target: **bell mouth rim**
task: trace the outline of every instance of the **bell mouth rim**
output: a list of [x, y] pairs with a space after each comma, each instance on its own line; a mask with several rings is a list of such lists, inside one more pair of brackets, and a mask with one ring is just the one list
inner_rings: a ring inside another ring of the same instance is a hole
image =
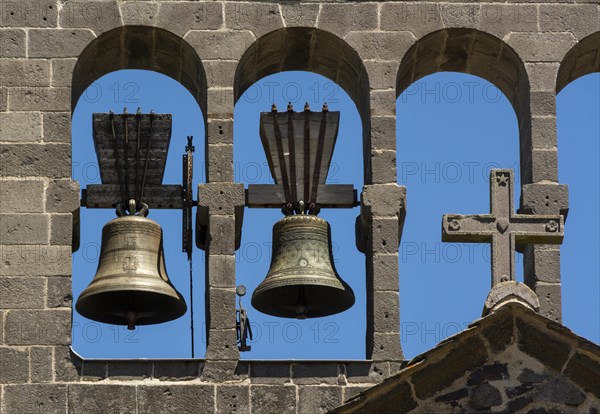
[[[299, 318], [295, 310], [295, 305], [288, 305], [284, 307], [279, 306], [273, 302], [270, 298], [283, 296], [281, 292], [293, 286], [284, 286], [274, 287], [267, 290], [260, 289], [260, 284], [253, 293], [251, 300], [252, 306], [261, 313], [277, 317], [296, 319], [305, 319]], [[331, 308], [328, 310], [322, 307], [318, 308], [314, 311], [309, 311], [304, 318], [311, 319], [335, 315], [346, 311], [354, 305], [356, 300], [354, 293], [350, 287], [342, 282], [343, 289], [323, 284], [315, 284], [303, 285], [306, 287], [316, 287], [327, 291], [330, 298], [330, 302], [334, 302], [339, 306], [335, 309]]]
[[[157, 298], [161, 298], [172, 305], [171, 310], [166, 312], [162, 311], [152, 316], [141, 316], [136, 320], [135, 325], [138, 326], [153, 325], [172, 321], [184, 316], [187, 312], [188, 308], [182, 296], [177, 292], [177, 296], [169, 295], [148, 290], [140, 289], [122, 289], [118, 291], [125, 293], [129, 292], [133, 293], [140, 292]], [[83, 295], [84, 291], [79, 297], [75, 305], [75, 310], [82, 316], [93, 321], [115, 325], [128, 325], [127, 319], [124, 315], [126, 311], [117, 313], [107, 313], [95, 312], [87, 308], [94, 306], [93, 302], [100, 301], [103, 296], [117, 292], [117, 289], [101, 292]]]

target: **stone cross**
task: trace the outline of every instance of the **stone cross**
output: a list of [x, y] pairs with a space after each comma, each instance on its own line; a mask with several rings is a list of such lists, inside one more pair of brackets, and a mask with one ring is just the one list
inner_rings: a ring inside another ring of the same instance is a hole
[[490, 204], [491, 214], [481, 215], [466, 215], [448, 214], [443, 216], [442, 229], [442, 240], [446, 242], [484, 242], [491, 243], [492, 281], [492, 287], [503, 281], [515, 280], [515, 247], [525, 244], [561, 244], [563, 240], [563, 216], [559, 215], [514, 214], [513, 190], [514, 184], [512, 169], [493, 169], [490, 174]]

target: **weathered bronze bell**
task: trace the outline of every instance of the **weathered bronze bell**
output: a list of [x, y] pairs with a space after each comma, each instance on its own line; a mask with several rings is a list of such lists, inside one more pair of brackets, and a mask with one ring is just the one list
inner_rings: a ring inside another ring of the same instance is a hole
[[353, 305], [355, 300], [352, 289], [340, 278], [335, 269], [331, 253], [331, 237], [329, 224], [324, 219], [308, 214], [288, 215], [276, 223], [273, 229], [273, 253], [269, 271], [265, 279], [254, 291], [251, 302], [254, 308], [264, 313], [275, 316], [300, 319], [326, 316], [345, 311]]
[[97, 272], [91, 283], [81, 294], [75, 308], [82, 315], [95, 321], [118, 325], [127, 325], [130, 330], [136, 325], [157, 324], [175, 319], [185, 314], [187, 307], [183, 298], [170, 282], [165, 268], [162, 235], [162, 230], [159, 224], [145, 217], [131, 215], [116, 218], [103, 226], [101, 252]]

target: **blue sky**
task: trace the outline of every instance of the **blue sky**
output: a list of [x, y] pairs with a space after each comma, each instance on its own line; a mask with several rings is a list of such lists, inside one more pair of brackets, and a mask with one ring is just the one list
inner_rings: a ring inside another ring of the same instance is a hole
[[[408, 209], [399, 256], [402, 347], [407, 358], [425, 351], [479, 317], [491, 282], [488, 244], [441, 243], [441, 216], [446, 213], [484, 214], [489, 211], [488, 177], [490, 168], [515, 168], [515, 182], [519, 185], [517, 120], [511, 105], [497, 89], [481, 78], [457, 73], [438, 73], [415, 82], [397, 101], [397, 158], [398, 183], [407, 187]], [[335, 265], [341, 277], [354, 288], [356, 303], [350, 310], [336, 316], [301, 321], [276, 318], [259, 313], [250, 306], [251, 293], [266, 275], [270, 262], [272, 225], [283, 216], [277, 209], [246, 209], [241, 247], [236, 256], [236, 281], [249, 289], [243, 302], [248, 311], [255, 336], [251, 352], [241, 354], [246, 359], [363, 359], [365, 354], [365, 259], [354, 247], [354, 221], [359, 209], [324, 209], [320, 215], [331, 223]], [[562, 251], [563, 311], [565, 326], [596, 343], [600, 342], [599, 200], [600, 73], [577, 79], [557, 96], [560, 182], [570, 185], [570, 208]], [[195, 137], [194, 185], [204, 182], [204, 124], [200, 110], [190, 94], [179, 83], [159, 73], [127, 70], [111, 73], [97, 80], [81, 97], [73, 115], [73, 178], [83, 186], [100, 182], [91, 133], [91, 113], [128, 110], [173, 114], [173, 131], [164, 183], [181, 183], [181, 158], [188, 134]], [[306, 101], [317, 111], [326, 100], [331, 110], [341, 111], [340, 128], [328, 183], [352, 184], [360, 191], [362, 184], [361, 122], [353, 102], [338, 85], [319, 75], [302, 72], [286, 72], [264, 78], [248, 90], [235, 107], [234, 152], [235, 181], [247, 184], [272, 182], [258, 133], [259, 112], [268, 111], [273, 101], [283, 110], [290, 100], [299, 111]], [[181, 318], [162, 325], [140, 327], [134, 331], [90, 321], [74, 312], [73, 349], [85, 358], [190, 358], [190, 312]], [[73, 292], [76, 299], [95, 274], [102, 225], [114, 217], [113, 210], [82, 209], [81, 249], [73, 255]], [[188, 265], [185, 254], [180, 252], [181, 218], [180, 211], [152, 210], [149, 217], [160, 223], [164, 230], [167, 271], [174, 284], [190, 304]], [[194, 304], [196, 357], [204, 356], [204, 251], [194, 249]], [[518, 256], [517, 279], [522, 281], [522, 257]]]

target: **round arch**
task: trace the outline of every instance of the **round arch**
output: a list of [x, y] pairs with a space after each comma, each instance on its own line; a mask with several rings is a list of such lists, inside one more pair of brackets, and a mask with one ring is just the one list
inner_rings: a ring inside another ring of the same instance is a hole
[[369, 183], [370, 137], [370, 112], [369, 83], [367, 71], [357, 52], [342, 39], [326, 31], [314, 28], [298, 27], [277, 29], [256, 40], [246, 51], [240, 60], [235, 73], [234, 86], [234, 103], [238, 100], [249, 87], [266, 76], [285, 71], [306, 71], [319, 74], [335, 82], [346, 91], [357, 107], [363, 126], [363, 152], [365, 183]]
[[398, 71], [396, 85], [396, 97], [413, 83], [426, 76], [443, 71], [459, 72], [478, 76], [492, 83], [502, 91], [514, 108], [519, 126], [520, 146], [520, 166], [523, 183], [531, 182], [531, 127], [529, 81], [523, 61], [513, 49], [500, 39], [490, 34], [474, 29], [450, 28], [432, 32], [421, 38], [410, 48], [402, 59]]
[[600, 30], [580, 40], [565, 56], [560, 65], [557, 77], [556, 90], [557, 95], [566, 85], [578, 78], [594, 72], [600, 72]]
[[122, 26], [103, 33], [89, 44], [85, 48], [80, 55], [73, 71], [71, 94], [71, 111], [73, 111], [81, 95], [95, 80], [108, 73], [123, 69], [138, 69], [155, 71], [171, 77], [183, 85], [192, 95], [197, 102], [206, 121], [207, 97], [207, 83], [205, 71], [201, 60], [194, 49], [182, 38], [166, 30], [158, 28], [145, 26]]

